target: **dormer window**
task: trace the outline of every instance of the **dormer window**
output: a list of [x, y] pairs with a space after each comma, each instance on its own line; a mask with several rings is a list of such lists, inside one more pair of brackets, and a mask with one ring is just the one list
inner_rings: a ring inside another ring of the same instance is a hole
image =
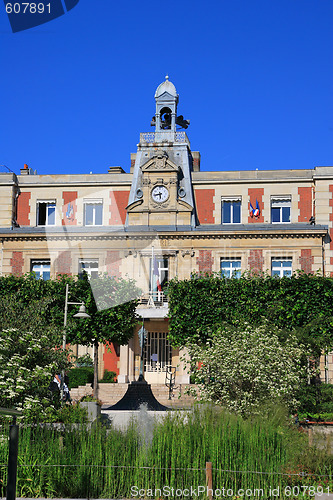
[[232, 197], [222, 197], [222, 224], [239, 224], [241, 221], [241, 197], [230, 198]]
[[37, 225], [40, 226], [44, 226], [55, 225], [55, 214], [56, 204], [55, 200], [41, 200], [37, 202]]
[[291, 203], [291, 197], [286, 197], [282, 196], [280, 197], [275, 197], [271, 199], [271, 223], [290, 223]]
[[103, 199], [84, 199], [84, 226], [99, 226], [103, 224]]

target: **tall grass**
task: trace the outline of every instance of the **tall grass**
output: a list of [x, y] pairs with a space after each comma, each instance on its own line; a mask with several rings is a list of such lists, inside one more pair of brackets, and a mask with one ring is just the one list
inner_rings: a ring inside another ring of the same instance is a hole
[[[263, 488], [266, 492], [271, 487], [283, 487], [288, 484], [317, 484], [315, 478], [304, 478], [279, 474], [303, 471], [329, 475], [332, 481], [331, 458], [322, 453], [309, 450], [306, 437], [296, 430], [283, 424], [281, 419], [261, 418], [246, 420], [215, 409], [201, 407], [185, 416], [181, 413], [173, 413], [155, 425], [150, 439], [143, 440], [137, 431], [138, 426], [134, 422], [125, 433], [95, 424], [89, 429], [83, 424], [60, 431], [52, 428], [26, 426], [20, 429], [18, 479], [17, 496], [107, 498], [131, 498], [131, 485], [141, 489], [162, 489], [166, 486], [182, 489], [205, 485], [205, 465], [208, 460], [213, 463], [213, 488], [230, 488], [235, 491], [240, 488], [254, 489]], [[0, 464], [6, 464], [8, 454], [8, 429], [3, 429], [3, 437], [0, 446]], [[2, 466], [0, 470], [0, 494], [5, 495], [6, 467]], [[270, 473], [274, 474], [257, 474], [252, 471]]]

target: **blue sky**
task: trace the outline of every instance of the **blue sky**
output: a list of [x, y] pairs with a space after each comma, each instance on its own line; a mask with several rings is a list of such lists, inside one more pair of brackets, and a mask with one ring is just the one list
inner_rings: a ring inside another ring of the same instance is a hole
[[79, 4], [65, 15], [39, 27], [13, 34], [6, 15], [4, 5], [0, 3], [0, 33], [1, 103], [0, 162], [16, 172], [26, 163], [40, 174], [106, 172], [110, 165], [119, 165], [129, 172], [130, 152], [135, 152], [140, 132], [151, 131], [150, 122], [155, 110], [154, 91], [168, 73], [180, 96], [178, 111], [192, 122], [187, 131], [193, 150], [200, 150], [202, 157], [201, 170], [236, 170], [310, 168], [320, 165], [332, 165], [333, 105], [333, 2], [329, 0], [285, 0], [151, 1], [80, 0]]

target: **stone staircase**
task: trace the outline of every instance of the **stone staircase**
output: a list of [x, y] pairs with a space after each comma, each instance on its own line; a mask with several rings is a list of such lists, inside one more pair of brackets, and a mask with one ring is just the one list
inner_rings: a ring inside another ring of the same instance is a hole
[[[175, 385], [173, 392], [172, 399], [169, 401], [169, 389], [165, 385], [159, 384], [151, 384], [152, 391], [156, 399], [165, 406], [177, 409], [193, 407], [194, 399], [192, 396], [185, 394], [186, 390], [189, 386], [184, 384]], [[101, 383], [99, 386], [98, 397], [102, 402], [103, 404], [110, 405], [116, 404], [125, 394], [128, 386], [126, 383]], [[73, 401], [77, 401], [83, 396], [92, 394], [92, 389], [90, 384], [85, 384], [87, 385], [71, 389], [70, 393]]]

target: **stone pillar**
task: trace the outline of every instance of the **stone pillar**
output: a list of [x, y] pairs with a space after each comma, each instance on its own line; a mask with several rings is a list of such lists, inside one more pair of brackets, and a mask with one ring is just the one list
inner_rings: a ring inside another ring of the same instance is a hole
[[176, 130], [176, 113], [172, 113], [171, 118], [171, 131], [175, 132]]
[[121, 345], [120, 348], [120, 361], [119, 365], [120, 365], [119, 369], [118, 382], [121, 383], [127, 383], [128, 381], [128, 373], [129, 349], [129, 345]]
[[129, 342], [128, 345], [128, 380], [131, 382], [135, 380], [135, 366], [134, 347], [134, 338], [132, 337]]
[[160, 131], [160, 125], [161, 127], [160, 120], [160, 110], [156, 113], [155, 117], [156, 115], [155, 130], [156, 132]]
[[[183, 361], [181, 361], [176, 375], [176, 384], [189, 384], [190, 382], [190, 376], [187, 372], [185, 365]], [[185, 357], [186, 360], [189, 360], [188, 350], [185, 348], [179, 350], [179, 359]]]

